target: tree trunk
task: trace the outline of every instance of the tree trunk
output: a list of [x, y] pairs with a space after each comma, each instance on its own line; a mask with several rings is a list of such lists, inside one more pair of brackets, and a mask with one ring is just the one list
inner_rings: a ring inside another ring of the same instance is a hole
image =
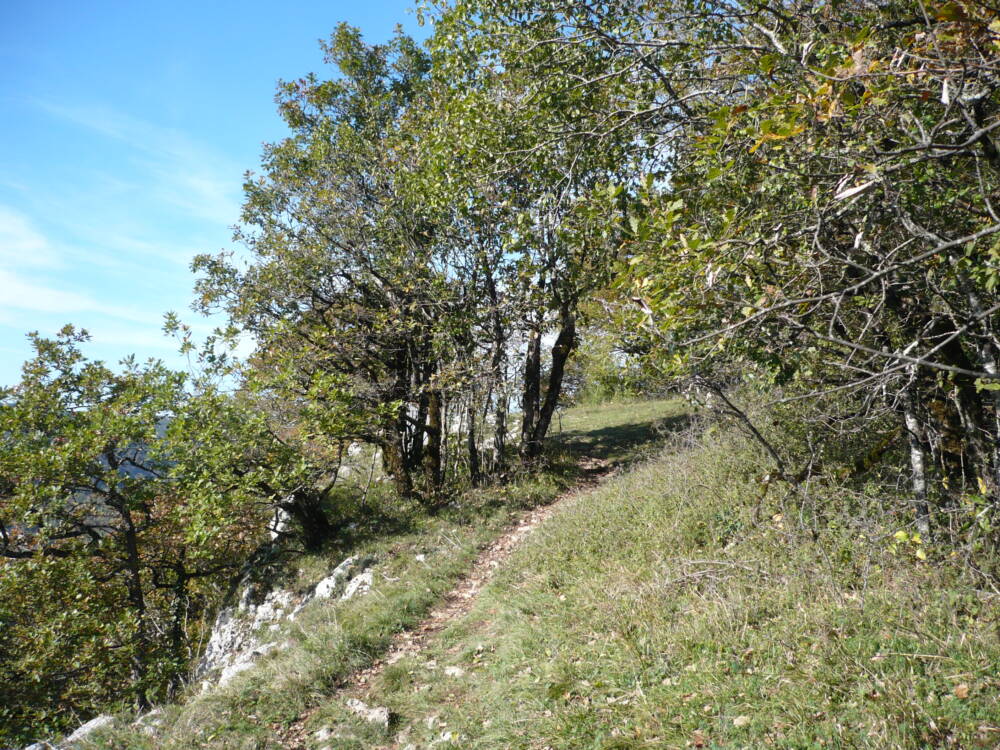
[[539, 450], [551, 424], [551, 420], [559, 401], [566, 363], [576, 345], [575, 313], [565, 308], [562, 313], [562, 325], [558, 336], [553, 346], [551, 357], [552, 360], [545, 400], [539, 413], [533, 436], [533, 442]]
[[281, 504], [281, 508], [290, 514], [300, 527], [302, 541], [307, 550], [312, 551], [318, 550], [337, 533], [337, 528], [328, 518], [322, 508], [322, 500], [317, 491], [303, 489], [295, 492], [290, 496], [287, 502]]
[[498, 388], [495, 416], [494, 434], [495, 462], [494, 470], [502, 474], [506, 467], [506, 460], [505, 453], [506, 449], [507, 427], [507, 396]]
[[[991, 442], [993, 446], [992, 457], [992, 468], [991, 477], [993, 485], [992, 490], [994, 508], [1000, 507], [1000, 390], [991, 390], [990, 396], [994, 411], [992, 429]], [[997, 376], [1000, 372], [997, 362], [990, 350], [985, 347], [982, 355], [983, 367], [990, 375]]]
[[420, 379], [415, 381], [412, 385], [413, 393], [419, 393], [416, 418], [413, 424], [413, 434], [409, 446], [407, 466], [414, 470], [424, 465], [424, 454], [428, 423], [428, 412], [431, 407], [431, 389], [430, 384], [435, 373], [435, 364], [429, 360], [423, 368], [414, 368], [415, 374], [420, 374]]
[[[547, 433], [561, 394], [561, 389], [566, 363], [576, 344], [575, 314], [567, 306], [561, 312], [561, 328], [552, 349], [550, 370], [544, 403], [531, 414], [532, 420], [529, 425], [526, 410], [522, 427], [522, 457], [529, 462], [540, 456], [543, 441]], [[540, 374], [537, 370], [534, 394], [536, 405], [538, 401], [538, 382]]]
[[[176, 663], [179, 667], [187, 662], [189, 655], [184, 653], [186, 642], [185, 622], [187, 617], [189, 603], [188, 588], [189, 578], [184, 563], [185, 556], [183, 548], [180, 553], [179, 559], [173, 567], [175, 581], [172, 587], [173, 598], [170, 633], [171, 652]], [[168, 696], [172, 698], [180, 691], [184, 684], [184, 672], [180, 669], [171, 677], [168, 689]]]
[[442, 455], [441, 451], [442, 437], [442, 396], [440, 390], [430, 390], [428, 394], [428, 403], [426, 427], [424, 431], [426, 435], [426, 442], [423, 453], [423, 464], [426, 488], [429, 494], [433, 494], [440, 489], [442, 474]]
[[531, 331], [525, 361], [522, 400], [521, 452], [524, 457], [529, 459], [535, 457], [533, 441], [534, 436], [540, 397], [541, 359], [541, 332], [537, 328]]
[[[991, 463], [990, 456], [992, 452], [985, 443], [983, 430], [980, 421], [984, 411], [982, 398], [976, 390], [972, 379], [962, 374], [953, 379], [948, 393], [954, 409], [942, 410], [935, 414], [937, 432], [942, 436], [939, 440], [944, 467], [957, 482], [974, 481], [974, 476], [980, 468]], [[965, 350], [959, 338], [951, 337], [954, 326], [940, 317], [931, 322], [926, 338], [930, 340], [943, 340], [937, 356], [939, 361], [967, 370], [974, 370], [976, 366]]]
[[[981, 329], [984, 339], [977, 348], [979, 362], [983, 370], [995, 378], [1000, 372], [997, 355], [1000, 350], [1000, 344], [990, 322], [990, 318], [979, 295], [955, 254], [949, 256], [949, 260], [958, 277], [978, 327]], [[992, 390], [987, 394], [994, 411], [992, 422], [984, 418], [982, 428], [987, 438], [983, 458], [990, 465], [982, 467], [982, 478], [987, 486], [994, 508], [1000, 507], [1000, 391]], [[997, 149], [989, 138], [984, 135], [983, 149], [990, 152], [991, 162], [997, 167]], [[976, 110], [977, 121], [981, 114], [981, 105], [977, 103]]]
[[911, 483], [917, 530], [926, 541], [931, 540], [930, 516], [927, 495], [924, 442], [922, 438], [923, 431], [915, 412], [915, 400], [913, 394], [908, 392], [904, 397], [904, 421], [908, 439], [912, 477]]
[[387, 475], [391, 477], [398, 495], [402, 498], [409, 498], [413, 496], [413, 485], [410, 473], [406, 466], [404, 454], [403, 438], [399, 433], [394, 431], [388, 436], [386, 441], [381, 445], [384, 469]]
[[411, 498], [414, 494], [411, 458], [407, 440], [411, 432], [409, 415], [410, 393], [410, 364], [405, 347], [401, 347], [397, 353], [393, 365], [395, 376], [393, 384], [388, 393], [390, 400], [400, 402], [395, 415], [384, 424], [383, 440], [381, 446], [383, 454], [383, 465], [386, 472], [393, 480], [398, 495], [402, 498]]
[[123, 499], [113, 501], [119, 512], [123, 521], [123, 542], [125, 550], [125, 579], [128, 601], [136, 619], [136, 628], [133, 638], [133, 651], [131, 657], [131, 680], [135, 690], [135, 706], [138, 711], [146, 711], [150, 705], [145, 692], [145, 679], [147, 674], [150, 646], [147, 625], [145, 600], [141, 577], [141, 562], [138, 547], [137, 533], [129, 510]]
[[501, 474], [505, 469], [506, 460], [505, 456], [507, 433], [507, 422], [508, 402], [505, 386], [505, 361], [507, 346], [507, 337], [501, 312], [499, 298], [492, 272], [487, 272], [485, 277], [490, 300], [493, 342], [493, 351], [491, 359], [492, 391], [496, 398], [494, 418], [494, 439], [495, 459], [492, 470]]
[[409, 447], [407, 465], [413, 469], [420, 467], [424, 462], [424, 453], [426, 437], [428, 410], [430, 406], [429, 393], [425, 390], [419, 398], [415, 423]]
[[479, 453], [476, 438], [476, 423], [475, 404], [474, 399], [470, 396], [467, 407], [467, 416], [468, 420], [467, 433], [467, 449], [471, 484], [476, 487], [480, 484], [482, 479]]

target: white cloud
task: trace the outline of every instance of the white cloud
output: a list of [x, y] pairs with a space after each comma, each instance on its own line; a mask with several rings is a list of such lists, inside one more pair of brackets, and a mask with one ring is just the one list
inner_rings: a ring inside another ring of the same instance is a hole
[[[77, 128], [85, 137], [110, 141], [109, 159], [105, 162], [87, 161], [66, 165], [71, 171], [57, 184], [42, 190], [10, 182], [0, 169], [0, 187], [17, 188], [31, 209], [17, 212], [0, 208], [0, 268], [58, 268], [64, 271], [79, 268], [104, 268], [113, 272], [141, 277], [148, 287], [151, 277], [161, 278], [164, 286], [190, 285], [187, 268], [196, 253], [217, 251], [231, 241], [230, 227], [239, 220], [243, 170], [229, 158], [183, 132], [101, 106], [77, 106], [33, 100], [31, 104], [56, 119]], [[44, 218], [48, 243], [27, 217]], [[65, 278], [64, 288], [78, 289], [79, 279]], [[128, 297], [128, 292], [120, 289], [114, 295]], [[16, 178], [23, 181], [29, 175], [20, 173]]]
[[124, 307], [105, 304], [86, 294], [54, 288], [23, 279], [13, 272], [0, 269], [0, 313], [11, 310], [53, 314], [68, 314], [88, 312], [97, 313], [115, 318], [148, 324], [155, 322], [150, 315]]
[[[93, 349], [104, 361], [115, 362], [121, 355], [135, 351], [141, 359], [153, 354], [182, 367], [176, 341], [162, 336], [163, 309], [185, 310], [193, 280], [186, 267], [197, 252], [214, 252], [229, 242], [229, 226], [239, 220], [243, 168], [224, 155], [182, 132], [109, 109], [48, 104], [34, 100], [32, 104], [88, 139], [91, 153], [107, 156], [62, 163], [57, 176], [22, 165], [16, 173], [0, 168], [0, 342], [9, 352], [0, 351], [0, 383], [15, 378], [14, 363], [31, 355], [23, 333], [34, 329], [50, 336], [68, 321], [91, 332]], [[198, 337], [204, 336], [212, 322], [198, 320]]]
[[171, 161], [166, 163], [150, 164], [149, 171], [160, 180], [155, 193], [188, 214], [208, 221], [219, 226], [229, 227], [239, 220], [240, 204], [236, 196], [240, 181], [235, 179], [236, 171], [230, 177], [204, 170], [199, 171], [184, 161]]
[[33, 226], [29, 219], [8, 206], [0, 205], [0, 262], [6, 267], [55, 267], [60, 265], [57, 255], [44, 235]]
[[238, 222], [243, 170], [179, 131], [163, 127], [123, 113], [100, 107], [72, 107], [39, 101], [39, 106], [50, 114], [125, 144], [142, 156], [134, 162], [153, 178], [143, 184], [158, 197], [191, 215], [225, 227]]
[[[106, 218], [102, 223], [72, 220], [68, 224], [70, 233], [76, 236], [74, 242], [61, 242], [51, 239], [40, 231], [28, 216], [8, 206], [0, 204], [0, 269], [31, 269], [35, 274], [39, 271], [58, 272], [63, 276], [77, 268], [96, 266], [147, 275], [160, 274], [169, 282], [178, 269], [186, 269], [195, 253], [211, 246], [207, 241], [198, 244], [192, 241], [185, 244], [146, 241], [129, 235], [136, 228], [130, 224], [117, 225]], [[58, 211], [57, 223], [66, 222], [71, 209], [63, 206]], [[151, 264], [150, 258], [164, 263]], [[0, 301], [4, 296], [4, 290], [0, 288]], [[51, 205], [58, 205], [58, 201], [53, 200]]]

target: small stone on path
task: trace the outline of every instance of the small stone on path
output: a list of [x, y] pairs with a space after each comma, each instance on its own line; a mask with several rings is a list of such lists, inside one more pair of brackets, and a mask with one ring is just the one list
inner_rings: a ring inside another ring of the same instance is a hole
[[368, 722], [379, 725], [385, 728], [389, 726], [390, 714], [388, 708], [383, 706], [375, 707], [370, 707], [361, 700], [354, 698], [349, 698], [345, 704], [348, 710]]

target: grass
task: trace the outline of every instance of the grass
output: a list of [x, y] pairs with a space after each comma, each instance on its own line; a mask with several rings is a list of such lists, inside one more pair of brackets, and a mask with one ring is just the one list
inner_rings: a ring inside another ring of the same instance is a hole
[[613, 466], [634, 462], [636, 458], [650, 455], [654, 447], [658, 448], [664, 438], [688, 425], [691, 416], [676, 402], [666, 402], [659, 400], [638, 400], [621, 403], [575, 407], [556, 419], [551, 430], [551, 443], [556, 452], [562, 450], [578, 456], [584, 455], [602, 460]]
[[[845, 489], [832, 483], [809, 488], [809, 503], [795, 503], [775, 490], [762, 499], [760, 478], [769, 468], [762, 454], [740, 434], [719, 429], [681, 431], [686, 421], [677, 404], [641, 403], [566, 413], [547, 469], [515, 485], [478, 491], [437, 516], [412, 516], [388, 537], [367, 536], [357, 549], [380, 556], [377, 591], [359, 601], [308, 611], [297, 627], [295, 647], [274, 657], [231, 687], [170, 709], [166, 734], [155, 741], [125, 732], [105, 736], [102, 747], [280, 747], [277, 730], [308, 709], [311, 748], [688, 748], [1000, 748], [1000, 597], [969, 574], [948, 549], [897, 541], [903, 518], [871, 512], [886, 505], [881, 487]], [[573, 462], [584, 454], [627, 466], [618, 476], [575, 500], [534, 532], [482, 592], [471, 613], [439, 634], [425, 651], [392, 664], [367, 689], [353, 696], [393, 712], [388, 731], [349, 714], [337, 685], [348, 671], [371, 662], [398, 629], [417, 623], [518, 509], [546, 501], [574, 481]]]
[[580, 478], [579, 458], [588, 455], [609, 463], [625, 463], [647, 453], [658, 438], [681, 418], [682, 410], [678, 403], [660, 401], [613, 405], [570, 411], [562, 419], [562, 432], [555, 436], [545, 466], [506, 485], [467, 491], [443, 509], [430, 513], [416, 506], [385, 506], [324, 554], [300, 558], [293, 569], [285, 571], [286, 584], [304, 590], [350, 554], [371, 554], [377, 559], [375, 588], [369, 595], [337, 605], [311, 604], [283, 634], [293, 645], [272, 655], [222, 688], [199, 695], [194, 692], [176, 705], [165, 707], [161, 733], [152, 738], [120, 722], [117, 728], [95, 735], [90, 747], [119, 748], [281, 748], [281, 731], [307, 710], [328, 700], [347, 674], [370, 663], [386, 650], [394, 634], [421, 621], [471, 564], [479, 550], [500, 533], [521, 510], [549, 502]]
[[[310, 730], [330, 730], [337, 739], [314, 742], [313, 747], [612, 748], [968, 748], [1000, 746], [1000, 601], [995, 593], [978, 587], [945, 550], [927, 549], [925, 561], [892, 540], [892, 518], [885, 527], [853, 525], [850, 513], [836, 514], [846, 495], [836, 487], [815, 487], [811, 501], [825, 507], [830, 520], [814, 531], [799, 523], [797, 509], [775, 494], [758, 510], [762, 457], [738, 435], [714, 432], [671, 444], [666, 452], [588, 494], [535, 532], [479, 599], [471, 614], [442, 633], [430, 650], [390, 666], [362, 699], [372, 705], [388, 706], [397, 720], [387, 732], [353, 718], [343, 708], [343, 695], [329, 701], [311, 718]], [[628, 429], [622, 424], [596, 431]]]

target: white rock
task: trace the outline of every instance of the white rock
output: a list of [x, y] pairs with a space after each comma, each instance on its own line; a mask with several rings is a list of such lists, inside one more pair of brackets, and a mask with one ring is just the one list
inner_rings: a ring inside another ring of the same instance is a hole
[[291, 608], [294, 600], [294, 594], [286, 590], [277, 589], [268, 593], [262, 603], [252, 611], [254, 625], [254, 629], [262, 625], [281, 618], [284, 613]]
[[317, 742], [322, 742], [327, 739], [330, 738], [333, 733], [329, 727], [323, 727], [312, 734]]
[[256, 647], [250, 653], [251, 656], [257, 659], [267, 655], [273, 651], [282, 649], [288, 646], [288, 641], [282, 643], [276, 642], [269, 642]]
[[422, 553], [415, 555], [415, 560], [418, 562], [424, 562], [426, 559], [426, 554]]
[[355, 596], [367, 593], [371, 588], [373, 584], [373, 572], [370, 568], [351, 579], [343, 593], [341, 600], [349, 600]]
[[[247, 661], [250, 652], [259, 647], [255, 634], [284, 618], [293, 605], [294, 597], [292, 592], [278, 589], [269, 592], [259, 604], [252, 603], [252, 589], [247, 586], [237, 607], [228, 607], [222, 610], [217, 617], [207, 646], [196, 673], [199, 677], [218, 670], [225, 671], [239, 663]], [[239, 667], [233, 674], [244, 669]]]
[[283, 642], [270, 642], [256, 646], [248, 651], [244, 651], [239, 654], [237, 660], [223, 668], [218, 681], [218, 686], [223, 686], [232, 680], [236, 675], [249, 669], [259, 660], [274, 651], [286, 648], [291, 644], [288, 640]]
[[154, 708], [145, 714], [141, 715], [133, 722], [133, 726], [146, 735], [152, 737], [157, 735], [164, 720], [163, 712], [163, 708]]
[[354, 698], [349, 698], [345, 704], [348, 710], [368, 722], [387, 728], [389, 724], [390, 715], [387, 707], [370, 707], [366, 704], [358, 699]]
[[459, 739], [457, 734], [449, 730], [442, 732], [438, 739], [434, 740], [428, 744], [428, 748], [432, 748], [444, 744], [450, 744], [455, 742]]
[[260, 644], [259, 633], [281, 631], [282, 625], [293, 621], [306, 604], [313, 599], [330, 599], [347, 598], [370, 589], [373, 575], [367, 569], [355, 583], [355, 574], [375, 561], [370, 557], [351, 556], [343, 561], [304, 597], [283, 589], [269, 590], [260, 601], [260, 585], [244, 584], [238, 604], [224, 608], [218, 613], [204, 654], [194, 675], [202, 681], [202, 691], [209, 689], [213, 683], [212, 675], [219, 675], [218, 684], [225, 684], [262, 656], [277, 648], [283, 648], [286, 644]]
[[79, 727], [64, 740], [64, 745], [70, 747], [74, 744], [82, 741], [98, 730], [110, 726], [114, 723], [114, 717], [110, 715], [101, 715], [87, 722]]
[[277, 539], [281, 536], [288, 534], [292, 519], [291, 514], [280, 508], [276, 508], [274, 514], [273, 518], [269, 525], [270, 537], [272, 541]]
[[456, 666], [449, 666], [444, 669], [444, 674], [449, 677], [458, 678], [465, 676], [465, 670], [460, 667]]
[[217, 684], [221, 687], [227, 684], [237, 675], [253, 667], [254, 665], [253, 661], [239, 661], [225, 667], [221, 673]]
[[330, 575], [319, 582], [315, 587], [310, 599], [322, 599], [338, 597], [343, 593], [359, 563], [359, 556], [351, 556], [339, 564]]

